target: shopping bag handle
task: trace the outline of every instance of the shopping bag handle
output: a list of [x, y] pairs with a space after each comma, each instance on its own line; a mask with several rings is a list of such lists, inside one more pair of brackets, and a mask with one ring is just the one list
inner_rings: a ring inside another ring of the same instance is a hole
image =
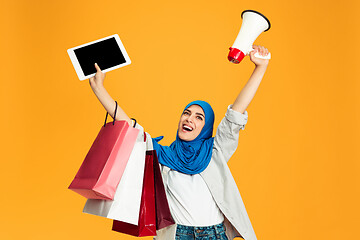
[[131, 118], [132, 121], [133, 119], [134, 123], [133, 127], [135, 128], [137, 123], [136, 119], [135, 118]]
[[[117, 107], [118, 107], [117, 101], [115, 101], [115, 111], [113, 121], [113, 126], [115, 124], [115, 120], [117, 111]], [[104, 126], [105, 128], [106, 124], [108, 115], [108, 111], [106, 114], [106, 116]]]
[[[115, 111], [113, 121], [113, 126], [115, 123], [115, 119], [117, 111], [117, 107], [118, 107], [117, 101], [115, 101], [115, 106], [116, 104], [115, 109]], [[106, 114], [105, 122], [104, 123], [104, 128], [106, 125], [108, 115], [108, 111]], [[132, 118], [130, 119], [135, 121], [133, 122], [135, 122], [133, 127], [135, 128], [137, 123], [136, 119]]]

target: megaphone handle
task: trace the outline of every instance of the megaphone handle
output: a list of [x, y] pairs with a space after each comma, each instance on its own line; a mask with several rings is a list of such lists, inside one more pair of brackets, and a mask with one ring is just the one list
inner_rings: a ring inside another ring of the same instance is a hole
[[[268, 55], [264, 56], [260, 55], [257, 51], [254, 55], [255, 57], [263, 59], [271, 59], [271, 54], [269, 51]], [[252, 50], [254, 50], [253, 48]]]

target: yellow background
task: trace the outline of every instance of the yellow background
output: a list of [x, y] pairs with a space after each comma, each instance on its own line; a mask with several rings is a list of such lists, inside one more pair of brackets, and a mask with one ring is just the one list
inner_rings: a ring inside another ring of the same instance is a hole
[[238, 1], [233, 0], [213, 1], [167, 1], [163, 0], [145, 1], [86, 0], [76, 1], [6, 1], [2, 0], [0, 12], [1, 122], [1, 212], [0, 239], [136, 239], [111, 230], [111, 220], [81, 213], [86, 199], [67, 189], [103, 123], [105, 111], [92, 92], [87, 81], [79, 81], [66, 51], [69, 48], [117, 33], [123, 42], [132, 60], [132, 65], [107, 73], [105, 85], [109, 92], [130, 116], [136, 118], [152, 136], [165, 135], [164, 144], [170, 144], [174, 139], [181, 110], [190, 100], [201, 99], [211, 102], [216, 114], [216, 126], [248, 79], [254, 67], [248, 57], [237, 66], [227, 61], [228, 48], [233, 44], [241, 25], [240, 13], [248, 8], [259, 11], [270, 19], [272, 27], [268, 32], [261, 34], [255, 42], [270, 49], [272, 56], [267, 72], [248, 110], [249, 118], [245, 131], [241, 131], [238, 149], [229, 164], [241, 193], [258, 239], [296, 240], [301, 239], [357, 239], [360, 221], [359, 160], [360, 127], [359, 122], [360, 87], [359, 80], [359, 1], [278, 0]]

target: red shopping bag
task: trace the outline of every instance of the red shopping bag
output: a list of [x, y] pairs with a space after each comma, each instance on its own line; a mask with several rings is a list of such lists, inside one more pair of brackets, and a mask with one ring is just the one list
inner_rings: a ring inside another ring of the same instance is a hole
[[[108, 114], [107, 112], [104, 126], [103, 126], [91, 147], [74, 179], [68, 188], [89, 199], [105, 199], [112, 200], [114, 196], [116, 189], [136, 141], [136, 139], [139, 133], [139, 130], [132, 127], [125, 121], [115, 121], [105, 124]], [[116, 116], [117, 104], [116, 102], [115, 116]]]
[[138, 237], [151, 236], [156, 236], [156, 221], [155, 198], [154, 180], [153, 151], [147, 151], [146, 154], [143, 185], [143, 188], [140, 207], [140, 211], [138, 225], [135, 225], [121, 221], [113, 220], [112, 230], [123, 233]]
[[158, 160], [157, 155], [155, 150], [153, 150], [154, 166], [154, 172], [155, 192], [156, 214], [156, 229], [159, 230], [175, 223], [171, 215], [171, 213], [169, 207], [163, 182], [160, 169]]

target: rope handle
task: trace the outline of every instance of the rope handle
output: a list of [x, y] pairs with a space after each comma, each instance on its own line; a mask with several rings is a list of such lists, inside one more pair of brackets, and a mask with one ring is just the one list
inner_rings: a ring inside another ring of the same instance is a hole
[[[113, 125], [115, 124], [115, 120], [117, 111], [118, 105], [117, 101], [115, 101], [115, 111], [113, 119]], [[109, 113], [107, 111], [105, 119], [104, 126], [105, 127], [107, 122], [107, 118]], [[135, 128], [135, 127], [137, 123], [136, 119], [132, 118], [130, 119], [135, 121], [133, 122], [135, 122], [133, 127]]]
[[[115, 101], [115, 106], [116, 104], [115, 109], [115, 111], [113, 119], [113, 126], [115, 124], [115, 120], [117, 111], [117, 107], [118, 107], [117, 101]], [[104, 124], [104, 128], [105, 126], [107, 121], [108, 113], [107, 111], [105, 120]]]
[[135, 118], [131, 118], [132, 121], [133, 119], [134, 123], [133, 127], [135, 128], [137, 123], [136, 119]]

